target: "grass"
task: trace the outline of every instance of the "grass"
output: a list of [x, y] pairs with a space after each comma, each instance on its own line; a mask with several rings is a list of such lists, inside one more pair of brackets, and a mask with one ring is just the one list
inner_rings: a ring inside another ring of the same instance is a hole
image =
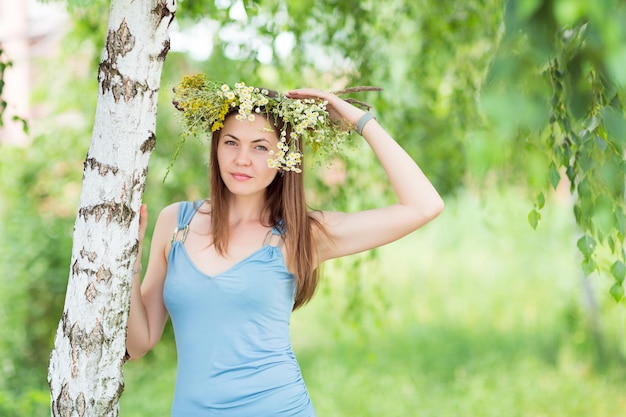
[[[611, 417], [623, 414], [626, 404], [623, 332], [626, 313], [624, 307], [610, 301], [607, 278], [587, 277], [599, 305], [597, 315], [602, 331], [602, 339], [595, 338], [583, 290], [584, 279], [579, 271], [576, 237], [567, 201], [553, 198], [543, 212], [544, 220], [536, 232], [525, 221], [531, 205], [523, 194], [511, 189], [505, 192], [491, 192], [482, 199], [468, 193], [448, 202], [445, 213], [433, 223], [405, 239], [378, 250], [375, 264], [359, 257], [333, 262], [326, 267], [326, 277], [313, 303], [293, 314], [292, 339], [309, 391], [319, 416], [410, 416], [545, 417], [570, 416]], [[165, 340], [147, 358], [126, 365], [126, 389], [121, 404], [121, 417], [168, 416], [175, 375], [174, 351], [171, 340]]]

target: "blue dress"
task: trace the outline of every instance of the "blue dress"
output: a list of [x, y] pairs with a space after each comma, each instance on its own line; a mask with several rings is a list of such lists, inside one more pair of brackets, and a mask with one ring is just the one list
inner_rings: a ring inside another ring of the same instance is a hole
[[164, 286], [164, 301], [172, 321], [176, 341], [178, 361], [176, 385], [172, 409], [172, 417], [206, 417], [219, 416], [242, 417], [288, 416], [293, 417], [314, 417], [315, 413], [291, 346], [289, 331], [290, 317], [294, 303], [295, 278], [287, 271], [280, 247], [267, 244], [219, 275], [209, 276], [200, 271], [191, 260], [183, 244], [187, 227], [199, 205], [184, 201], [180, 206], [178, 216], [178, 229], [168, 257], [168, 269]]

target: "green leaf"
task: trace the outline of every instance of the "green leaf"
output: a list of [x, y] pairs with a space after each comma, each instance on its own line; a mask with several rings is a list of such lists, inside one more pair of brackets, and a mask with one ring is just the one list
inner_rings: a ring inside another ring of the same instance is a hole
[[518, 19], [523, 20], [529, 18], [543, 3], [539, 0], [522, 0], [517, 3], [517, 7], [516, 11]]
[[561, 176], [555, 164], [553, 161], [550, 165], [548, 173], [548, 178], [550, 183], [554, 189], [556, 189], [561, 180]]
[[602, 108], [601, 113], [606, 126], [609, 141], [622, 145], [626, 145], [626, 119], [621, 111], [611, 106], [606, 106]]
[[590, 258], [585, 258], [581, 264], [581, 267], [585, 276], [588, 276], [592, 274], [595, 270], [597, 266], [594, 260]]
[[613, 209], [613, 202], [611, 198], [605, 194], [601, 194], [595, 199], [591, 218], [596, 231], [605, 235], [609, 234], [615, 225], [615, 217]]
[[623, 261], [617, 260], [612, 266], [610, 271], [613, 276], [616, 280], [617, 282], [621, 284], [626, 276], [626, 266]]
[[618, 207], [614, 210], [614, 214], [618, 233], [623, 236], [626, 234], [626, 215], [625, 215], [623, 210], [619, 207]]
[[573, 210], [575, 219], [577, 224], [580, 224], [581, 217], [582, 215], [582, 210], [581, 208], [578, 204], [574, 206]]
[[615, 247], [615, 242], [612, 236], [608, 236], [607, 239], [607, 243], [610, 249], [611, 253], [615, 253], [616, 245]]
[[538, 194], [536, 198], [536, 202], [538, 209], [542, 209], [545, 205], [545, 196], [543, 192], [542, 192]]
[[574, 167], [571, 165], [570, 165], [567, 167], [566, 174], [570, 182], [571, 182], [573, 186], [574, 184], [576, 173]]
[[616, 302], [617, 302], [621, 301], [624, 296], [624, 288], [621, 283], [616, 283], [611, 287], [610, 292], [611, 296], [612, 295]]
[[541, 220], [541, 214], [535, 209], [533, 209], [528, 215], [528, 220], [530, 224], [533, 229], [536, 229], [540, 220]]
[[593, 253], [596, 246], [596, 242], [593, 238], [588, 235], [584, 235], [584, 236], [580, 238], [577, 242], [577, 246], [582, 254], [583, 254], [585, 258], [590, 258]]
[[605, 151], [607, 147], [607, 143], [606, 142], [603, 138], [597, 135], [594, 137], [594, 141], [599, 150], [603, 152]]

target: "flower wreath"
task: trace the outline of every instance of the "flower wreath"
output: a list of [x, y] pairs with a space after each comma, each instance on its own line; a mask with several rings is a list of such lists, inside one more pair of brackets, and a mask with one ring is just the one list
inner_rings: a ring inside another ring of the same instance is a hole
[[[247, 86], [242, 82], [236, 83], [233, 87], [207, 78], [203, 73], [186, 76], [174, 87], [173, 105], [180, 111], [183, 127], [182, 138], [177, 149], [176, 155], [186, 135], [217, 131], [223, 127], [223, 122], [228, 114], [237, 109], [237, 120], [254, 120], [256, 114], [264, 114], [279, 118], [285, 123], [280, 133], [277, 152], [271, 152], [271, 157], [268, 161], [268, 166], [283, 171], [301, 172], [302, 145], [310, 147], [314, 154], [329, 156], [340, 154], [354, 126], [331, 120], [326, 108], [327, 102], [319, 99], [292, 99], [278, 93], [257, 87]], [[380, 91], [378, 87], [355, 87], [333, 93], [343, 94], [361, 91]], [[370, 106], [365, 103], [350, 98], [345, 100], [369, 110]], [[288, 136], [287, 127], [291, 130]]]

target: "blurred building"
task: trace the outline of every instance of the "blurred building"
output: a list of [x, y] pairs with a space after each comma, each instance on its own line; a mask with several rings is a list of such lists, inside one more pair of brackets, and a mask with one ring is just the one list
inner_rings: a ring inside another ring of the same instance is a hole
[[33, 116], [30, 104], [31, 87], [35, 76], [31, 62], [33, 58], [54, 53], [64, 33], [69, 20], [62, 2], [40, 3], [35, 0], [0, 0], [0, 48], [4, 51], [0, 57], [4, 63], [9, 61], [13, 64], [6, 69], [4, 76], [4, 87], [1, 98], [7, 102], [7, 107], [3, 118], [4, 126], [0, 128], [0, 143], [10, 143], [20, 145], [28, 144], [28, 136], [23, 132], [21, 120], [12, 120], [16, 116], [29, 122]]

